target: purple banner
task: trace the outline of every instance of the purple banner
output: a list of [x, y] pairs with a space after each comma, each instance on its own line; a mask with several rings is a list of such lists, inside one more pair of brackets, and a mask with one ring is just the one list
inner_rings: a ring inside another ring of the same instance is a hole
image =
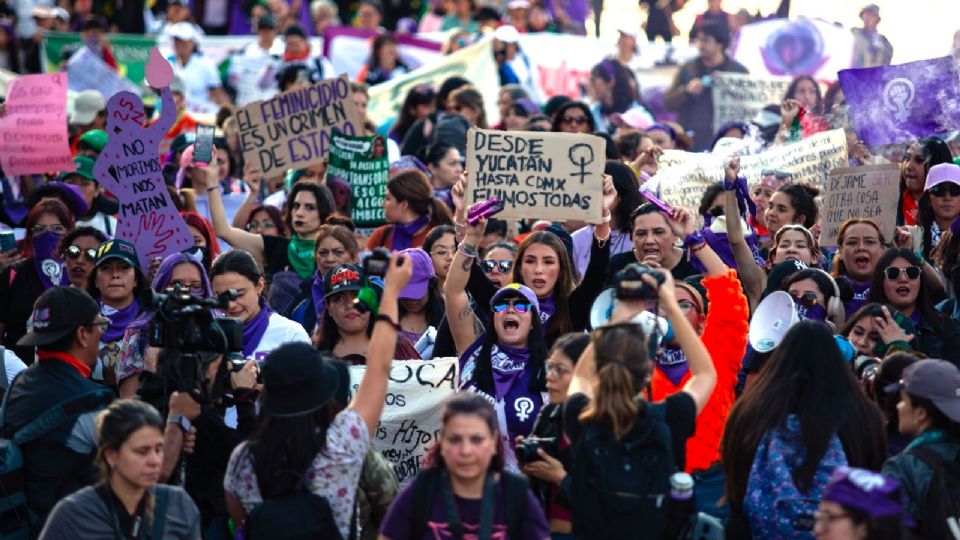
[[908, 141], [918, 137], [940, 134], [960, 128], [960, 94], [956, 64], [951, 56], [893, 66], [844, 70], [838, 73], [843, 92], [850, 109], [850, 117], [861, 139], [868, 145], [881, 145]]

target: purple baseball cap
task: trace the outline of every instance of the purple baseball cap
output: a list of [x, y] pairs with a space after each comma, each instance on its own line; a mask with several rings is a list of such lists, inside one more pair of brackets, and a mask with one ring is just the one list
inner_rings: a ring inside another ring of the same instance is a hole
[[843, 466], [836, 468], [822, 496], [822, 500], [861, 510], [872, 517], [878, 517], [904, 515], [903, 493], [899, 482], [889, 476], [864, 469]]
[[410, 281], [399, 294], [400, 299], [420, 300], [426, 296], [430, 280], [435, 277], [435, 271], [431, 257], [423, 249], [417, 248], [409, 248], [401, 251], [402, 254], [406, 255], [413, 267], [412, 268], [413, 273]]
[[955, 422], [960, 422], [960, 369], [948, 361], [936, 359], [923, 359], [909, 366], [904, 370], [901, 381], [896, 384], [889, 385], [885, 390], [890, 391], [904, 390], [908, 394], [930, 400], [944, 415]]
[[516, 283], [510, 283], [498, 290], [492, 298], [490, 303], [491, 307], [506, 297], [519, 296], [524, 298], [530, 302], [539, 317], [540, 309], [538, 298], [535, 293], [529, 288], [524, 285]]
[[960, 166], [950, 163], [941, 163], [930, 168], [925, 184], [924, 191], [929, 190], [939, 184], [946, 182], [951, 182], [960, 185]]

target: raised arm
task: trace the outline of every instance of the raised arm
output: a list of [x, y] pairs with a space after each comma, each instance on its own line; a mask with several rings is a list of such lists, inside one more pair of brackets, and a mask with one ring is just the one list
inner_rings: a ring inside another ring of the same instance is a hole
[[462, 356], [466, 350], [477, 338], [474, 322], [475, 316], [469, 302], [466, 287], [471, 269], [476, 259], [479, 242], [482, 238], [486, 220], [482, 220], [475, 225], [466, 227], [465, 236], [457, 249], [444, 284], [445, 303], [447, 318], [458, 356]]
[[393, 253], [384, 281], [384, 287], [369, 346], [366, 362], [366, 369], [354, 397], [349, 406], [361, 415], [372, 437], [377, 429], [384, 403], [392, 361], [396, 345], [399, 325], [397, 296], [410, 280], [412, 273], [412, 264], [407, 256], [400, 253]]
[[259, 197], [262, 175], [253, 164], [247, 163], [244, 168], [243, 177], [243, 181], [248, 189], [248, 194], [244, 201], [235, 213], [231, 225], [235, 228], [243, 229], [249, 217], [251, 210], [259, 204]]
[[232, 247], [247, 251], [258, 260], [264, 260], [264, 241], [261, 235], [253, 234], [239, 228], [232, 227], [227, 220], [218, 179], [218, 160], [222, 157], [215, 150], [214, 157], [205, 169], [207, 174], [203, 175], [194, 180], [194, 188], [201, 193], [206, 192], [208, 199], [211, 219], [214, 230], [217, 236], [228, 242]]
[[[752, 252], [746, 241], [745, 232], [742, 225], [737, 196], [735, 190], [726, 190], [724, 201], [724, 210], [728, 242], [732, 249], [739, 276], [742, 282], [751, 307], [756, 306], [766, 286], [766, 272], [757, 265]], [[739, 158], [735, 158], [728, 161], [725, 165], [725, 177], [728, 182], [733, 182], [737, 180], [740, 170]]]

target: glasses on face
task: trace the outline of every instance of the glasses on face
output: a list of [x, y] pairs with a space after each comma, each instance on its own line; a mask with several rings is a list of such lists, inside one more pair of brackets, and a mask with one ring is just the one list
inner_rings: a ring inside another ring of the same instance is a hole
[[567, 124], [575, 125], [586, 124], [588, 120], [585, 116], [563, 116], [562, 119], [562, 123]]
[[513, 262], [512, 260], [494, 260], [493, 259], [480, 261], [482, 271], [486, 274], [492, 273], [493, 271], [498, 269], [502, 273], [507, 273], [511, 270]]
[[693, 302], [686, 300], [678, 300], [677, 304], [683, 314], [688, 314], [692, 310], [696, 310], [697, 306]]
[[506, 311], [508, 308], [512, 308], [515, 312], [523, 314], [529, 312], [532, 306], [531, 303], [524, 300], [511, 300], [493, 305], [493, 309], [495, 313], [500, 313]]
[[65, 251], [66, 256], [70, 259], [76, 259], [83, 254], [88, 262], [95, 262], [96, 258], [96, 248], [91, 248], [84, 250], [78, 246], [74, 245], [70, 245]]
[[558, 377], [562, 377], [568, 373], [571, 373], [572, 370], [567, 369], [566, 367], [559, 363], [551, 362], [547, 362], [545, 365], [545, 370], [547, 374], [553, 374]]
[[886, 268], [884, 272], [886, 279], [893, 281], [898, 280], [904, 272], [909, 280], [916, 280], [920, 278], [922, 272], [920, 266], [911, 266], [903, 268], [892, 266]]
[[849, 518], [851, 516], [847, 513], [837, 514], [833, 514], [826, 512], [818, 511], [814, 512], [813, 516], [816, 523], [825, 527], [829, 527], [836, 520]]
[[929, 191], [930, 195], [936, 197], [943, 197], [948, 194], [952, 197], [956, 197], [960, 196], [960, 185], [950, 182], [945, 182], [932, 187]]
[[806, 292], [799, 295], [793, 295], [795, 302], [799, 304], [805, 308], [811, 308], [818, 303], [818, 300], [815, 292]]
[[95, 327], [99, 329], [101, 333], [106, 332], [108, 329], [111, 322], [109, 319], [104, 318], [102, 319], [98, 319], [94, 321], [88, 325], [91, 329]]
[[449, 247], [439, 247], [431, 250], [431, 255], [436, 257], [443, 258], [452, 257], [455, 252], [455, 248]]
[[31, 229], [31, 234], [36, 235], [42, 234], [49, 231], [59, 234], [64, 234], [67, 230], [65, 226], [58, 224], [53, 225], [34, 225]]
[[262, 221], [252, 221], [246, 224], [245, 228], [248, 231], [255, 229], [275, 229], [278, 227], [270, 220], [264, 220]]
[[199, 282], [194, 282], [190, 283], [179, 280], [173, 280], [170, 285], [172, 287], [179, 287], [183, 291], [189, 291], [190, 294], [194, 296], [202, 296], [205, 292], [203, 284]]

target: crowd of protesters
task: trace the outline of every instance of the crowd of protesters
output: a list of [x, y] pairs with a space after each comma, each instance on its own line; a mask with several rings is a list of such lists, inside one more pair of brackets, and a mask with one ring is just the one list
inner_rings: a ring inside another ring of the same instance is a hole
[[[0, 538], [14, 530], [22, 538], [206, 538], [556, 539], [689, 538], [960, 539], [960, 165], [954, 134], [942, 133], [871, 149], [856, 136], [841, 89], [802, 75], [793, 80], [779, 105], [713, 129], [712, 74], [748, 72], [727, 51], [751, 13], [728, 14], [712, 0], [690, 33], [696, 56], [676, 66], [670, 52], [659, 64], [676, 72], [659, 108], [644, 103], [635, 56], [641, 33], [671, 43], [678, 33], [672, 18], [685, 1], [642, 1], [644, 28], [621, 28], [616, 51], [589, 70], [583, 95], [543, 95], [519, 39], [526, 32], [586, 33], [591, 10], [596, 22], [604, 2], [337, 2], [326, 0], [257, 3], [174, 0], [106, 4], [68, 0], [51, 7], [34, 1], [0, 5], [0, 67], [17, 73], [42, 72], [41, 44], [48, 31], [80, 31], [84, 46], [117, 69], [108, 32], [148, 33], [170, 38], [176, 117], [160, 145], [165, 183], [195, 245], [144, 265], [135, 244], [117, 238], [119, 202], [94, 171], [108, 141], [106, 97], [93, 89], [77, 94], [68, 126], [75, 171], [27, 176], [1, 175], [0, 236], [20, 238], [0, 256], [0, 359], [2, 363]], [[242, 158], [229, 77], [201, 53], [205, 35], [234, 35], [240, 18], [252, 41], [233, 55], [277, 56], [277, 92], [335, 77], [330, 59], [312, 53], [307, 39], [342, 21], [373, 32], [369, 57], [350, 87], [367, 136], [378, 134], [391, 163], [380, 228], [362, 229], [349, 218], [349, 192], [327, 178], [327, 161], [270, 179]], [[470, 128], [601, 135], [606, 145], [599, 223], [541, 220], [467, 219], [466, 131]], [[900, 170], [894, 235], [869, 218], [847, 219], [833, 239], [822, 237], [821, 190], [775, 168], [745, 178], [739, 157], [787, 145], [831, 129], [845, 129], [849, 166], [895, 162]], [[442, 423], [414, 478], [402, 483], [376, 444], [393, 365], [457, 357], [457, 390], [443, 403]], [[477, 84], [460, 76], [408, 88], [397, 118], [376, 126], [367, 118], [368, 88], [414, 71], [398, 53], [396, 33], [449, 31], [448, 53], [490, 34], [500, 82], [494, 112]], [[724, 180], [706, 188], [698, 208], [671, 208], [659, 201], [658, 159], [667, 148], [724, 156]], [[867, 4], [859, 13], [864, 27], [854, 29], [856, 68], [889, 65], [893, 46], [878, 30], [880, 7]], [[194, 130], [205, 114], [217, 117], [211, 162], [194, 162]], [[241, 341], [234, 351], [219, 348], [231, 335]], [[187, 346], [188, 340], [213, 335], [207, 346]], [[239, 193], [244, 203], [229, 209], [224, 200]], [[351, 382], [351, 366], [365, 366], [358, 382]]]

